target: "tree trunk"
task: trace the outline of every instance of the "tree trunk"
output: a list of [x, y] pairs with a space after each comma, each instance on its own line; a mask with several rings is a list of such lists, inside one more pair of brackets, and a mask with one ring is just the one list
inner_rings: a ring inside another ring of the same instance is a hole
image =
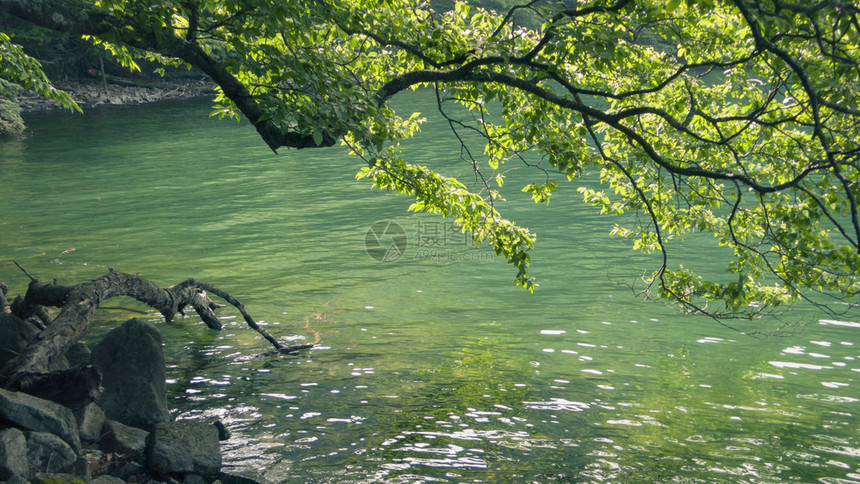
[[24, 391], [31, 387], [38, 387], [40, 381], [49, 377], [48, 372], [54, 362], [63, 356], [69, 348], [86, 333], [96, 310], [103, 301], [116, 296], [128, 296], [142, 302], [159, 311], [169, 322], [187, 306], [192, 306], [210, 328], [220, 330], [222, 326], [214, 312], [218, 306], [207, 296], [207, 291], [224, 299], [240, 311], [248, 325], [257, 331], [273, 345], [278, 352], [289, 352], [314, 346], [313, 344], [284, 346], [255, 322], [245, 310], [243, 305], [229, 294], [207, 283], [190, 279], [164, 289], [139, 276], [111, 270], [109, 273], [91, 281], [72, 286], [45, 283], [33, 278], [21, 307], [25, 317], [35, 314], [43, 306], [54, 306], [62, 308], [59, 314], [30, 344], [18, 357], [4, 386], [9, 389]]

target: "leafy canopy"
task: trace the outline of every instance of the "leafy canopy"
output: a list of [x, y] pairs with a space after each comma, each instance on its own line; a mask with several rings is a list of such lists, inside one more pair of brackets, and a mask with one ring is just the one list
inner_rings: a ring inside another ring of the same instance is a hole
[[[339, 141], [367, 162], [357, 177], [415, 198], [412, 208], [452, 217], [479, 241], [485, 241], [517, 268], [517, 284], [534, 289], [527, 263], [536, 236], [500, 214], [496, 207], [504, 171], [514, 164], [535, 168], [541, 181], [523, 187], [538, 202], [547, 202], [560, 182], [577, 180], [585, 172], [599, 172], [602, 189], [580, 188], [585, 201], [608, 214], [627, 214], [611, 233], [630, 240], [634, 249], [659, 254], [661, 263], [644, 277], [646, 288], [689, 309], [723, 317], [757, 317], [802, 297], [832, 312], [856, 312], [860, 258], [860, 108], [860, 8], [852, 1], [767, 0], [695, 1], [634, 0], [562, 2], [531, 1], [499, 14], [460, 2], [450, 11], [436, 11], [418, 0], [172, 0], [153, 2], [138, 0], [0, 0], [1, 9], [51, 29], [93, 36], [129, 65], [139, 56], [196, 66], [220, 85], [218, 116], [249, 118], [271, 149], [331, 146]], [[452, 125], [452, 143], [466, 133], [484, 140], [483, 154], [463, 146], [463, 160], [471, 165], [476, 177], [467, 183], [401, 157], [400, 144], [421, 128], [419, 116], [401, 117], [387, 103], [398, 92], [423, 86], [436, 89], [440, 114]], [[725, 274], [700, 274], [675, 262], [667, 248], [670, 239], [704, 234], [726, 250]], [[8, 66], [4, 57], [3, 76], [20, 79], [38, 78], [38, 72]], [[515, 19], [525, 13], [543, 23], [537, 30], [521, 27]], [[472, 115], [452, 114], [451, 104], [467, 108]]]
[[[22, 84], [26, 87], [34, 90], [40, 95], [53, 100], [71, 110], [81, 111], [72, 98], [66, 93], [55, 88], [44, 73], [39, 62], [23, 52], [21, 46], [15, 44], [7, 34], [0, 32], [0, 80], [14, 81]], [[6, 95], [9, 89], [0, 87], [0, 95]]]

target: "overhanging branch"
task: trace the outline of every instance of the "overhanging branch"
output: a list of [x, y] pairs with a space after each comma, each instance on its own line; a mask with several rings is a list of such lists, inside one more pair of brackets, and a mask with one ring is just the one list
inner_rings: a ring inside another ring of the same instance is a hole
[[269, 147], [274, 151], [281, 147], [303, 148], [333, 146], [336, 140], [336, 135], [324, 134], [321, 143], [317, 144], [312, 135], [296, 130], [283, 130], [267, 117], [245, 85], [226, 69], [223, 64], [209, 55], [196, 43], [193, 35], [179, 37], [164, 27], [157, 35], [152, 30], [153, 26], [142, 26], [131, 23], [131, 19], [119, 19], [106, 13], [78, 4], [73, 6], [69, 3], [46, 0], [0, 0], [0, 11], [5, 11], [39, 26], [67, 34], [101, 36], [110, 33], [126, 45], [147, 51], [182, 60], [198, 68], [211, 78], [252, 124]]

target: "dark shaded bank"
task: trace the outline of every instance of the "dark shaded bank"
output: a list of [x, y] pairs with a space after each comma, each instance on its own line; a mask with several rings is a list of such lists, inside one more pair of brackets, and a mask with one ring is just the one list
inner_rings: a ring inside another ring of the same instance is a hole
[[[164, 80], [135, 80], [113, 79], [106, 82], [96, 79], [85, 79], [57, 84], [56, 87], [69, 93], [82, 108], [104, 105], [119, 105], [140, 104], [170, 99], [179, 99], [215, 95], [215, 85], [208, 78], [202, 77]], [[59, 104], [30, 92], [20, 92], [16, 99], [23, 112], [43, 111], [62, 108]]]
[[[86, 78], [54, 84], [57, 88], [68, 92], [81, 108], [88, 108], [100, 105], [130, 105], [148, 103], [172, 99], [179, 99], [205, 96], [212, 97], [215, 93], [215, 84], [203, 76], [165, 79], [129, 79], [112, 76], [104, 79]], [[40, 96], [32, 91], [22, 89], [18, 86], [4, 81], [0, 78], [0, 139], [19, 139], [28, 135], [23, 113], [66, 109], [58, 103]]]

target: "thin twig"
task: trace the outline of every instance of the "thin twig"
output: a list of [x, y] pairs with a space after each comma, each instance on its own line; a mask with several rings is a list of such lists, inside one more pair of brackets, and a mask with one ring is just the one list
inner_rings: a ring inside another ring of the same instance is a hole
[[30, 281], [36, 281], [37, 279], [33, 276], [16, 261], [13, 260], [13, 263], [27, 276], [32, 280]]

